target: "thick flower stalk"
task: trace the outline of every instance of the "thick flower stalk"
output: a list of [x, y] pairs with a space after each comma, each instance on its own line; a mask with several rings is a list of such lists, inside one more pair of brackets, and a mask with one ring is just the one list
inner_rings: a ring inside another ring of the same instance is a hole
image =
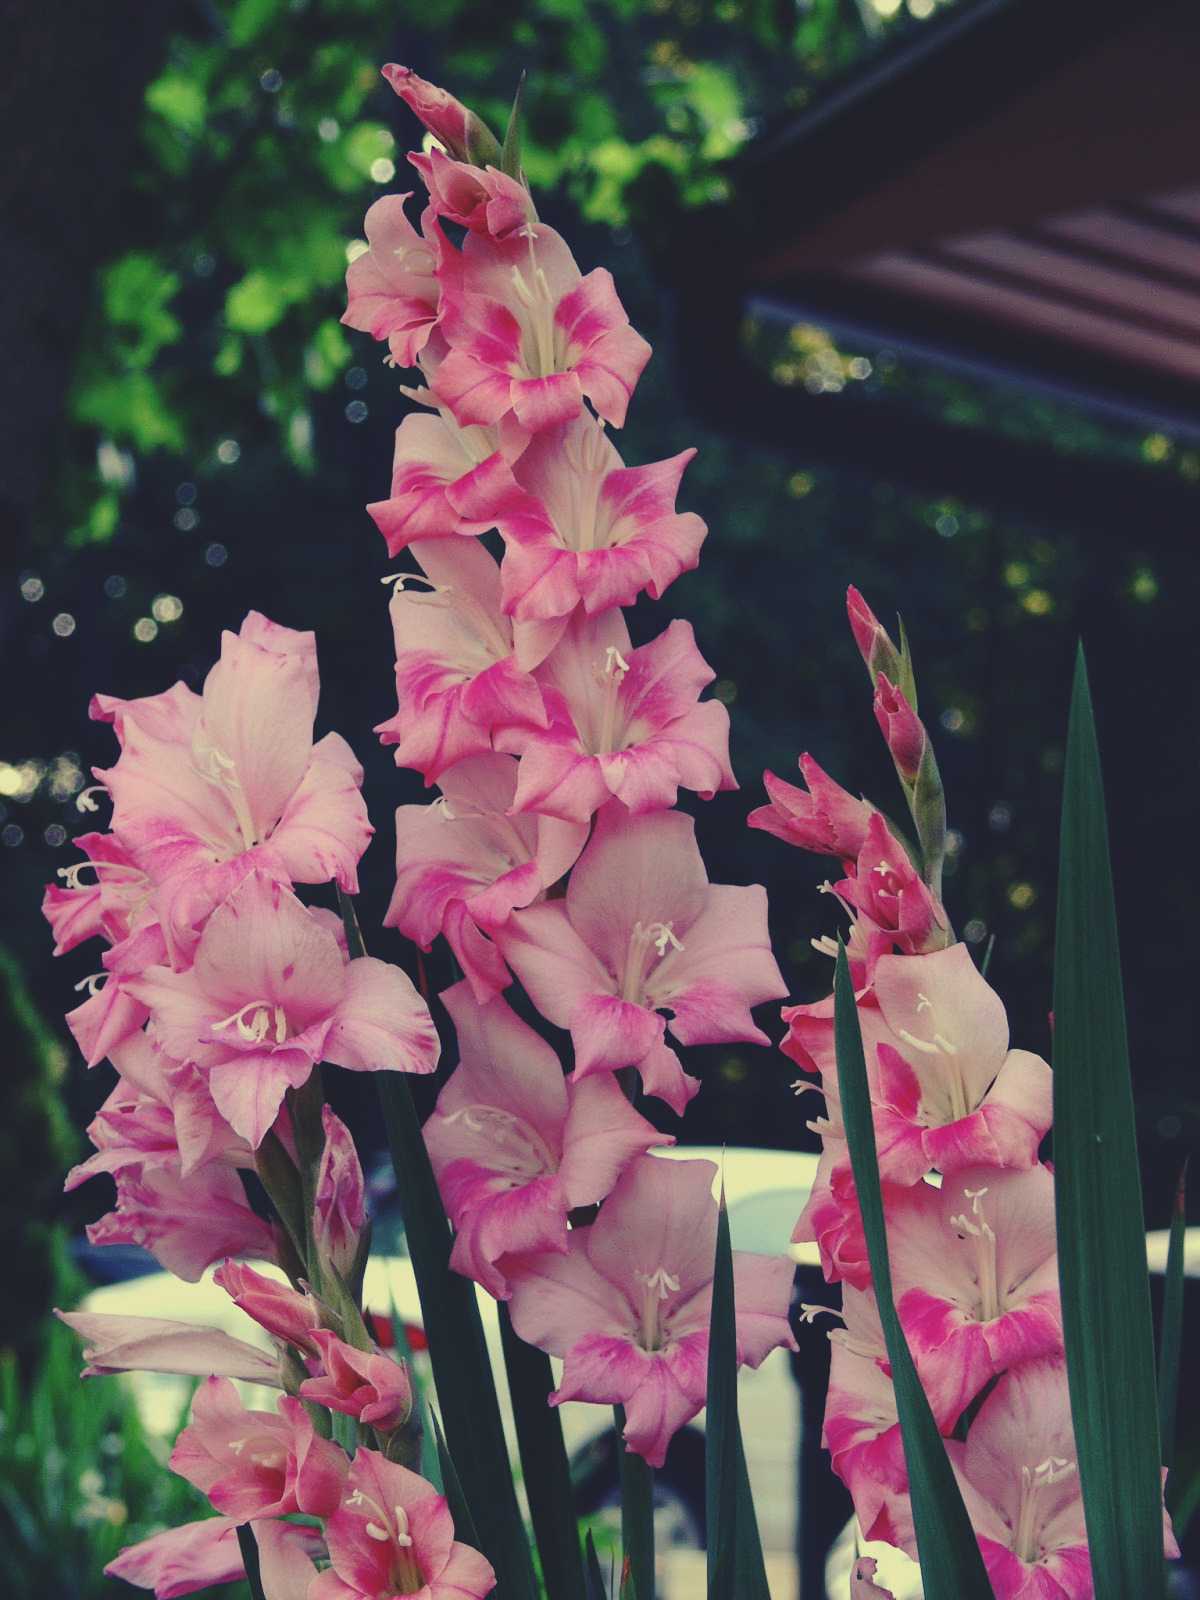
[[[907, 644], [898, 650], [858, 592], [849, 591], [849, 621], [875, 687], [874, 711], [912, 813], [917, 842], [905, 842], [874, 806], [845, 792], [807, 754], [799, 758], [807, 792], [766, 773], [769, 804], [752, 813], [749, 824], [842, 864], [843, 879], [827, 886], [850, 919], [845, 938], [864, 1049], [896, 1310], [933, 1415], [949, 1450], [997, 1600], [1088, 1600], [1094, 1589], [1077, 1474], [1063, 1347], [1052, 1172], [1038, 1158], [1052, 1119], [1051, 1069], [1039, 1056], [1011, 1047], [1004, 1005], [953, 932], [939, 894], [946, 816], [936, 759], [916, 710], [916, 690]], [[793, 1238], [817, 1244], [826, 1280], [843, 1283], [842, 1327], [835, 1328], [823, 1438], [833, 1466], [851, 1493], [861, 1534], [917, 1554], [904, 1447], [842, 1118], [832, 996], [783, 1010], [789, 1031], [782, 1047], [824, 1097], [824, 1113], [808, 1123], [824, 1142], [817, 1177]], [[851, 1575], [852, 1595], [885, 1597], [866, 1558]], [[836, 956], [837, 944], [827, 936], [813, 942], [819, 951]], [[1176, 1549], [1167, 1520], [1163, 1547]]]

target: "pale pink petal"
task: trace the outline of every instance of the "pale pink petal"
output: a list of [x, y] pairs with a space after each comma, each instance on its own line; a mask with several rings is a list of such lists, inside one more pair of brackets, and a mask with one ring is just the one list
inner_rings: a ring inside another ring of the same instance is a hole
[[602, 1075], [571, 1084], [569, 1108], [562, 1136], [563, 1151], [560, 1174], [569, 1207], [591, 1205], [605, 1198], [630, 1160], [652, 1147], [674, 1144], [673, 1136], [658, 1132], [634, 1110], [612, 1076]]
[[126, 1371], [172, 1373], [204, 1377], [215, 1374], [280, 1388], [279, 1362], [273, 1355], [219, 1330], [163, 1319], [85, 1312], [68, 1313], [55, 1310], [55, 1315], [83, 1339], [84, 1377]]
[[427, 1006], [403, 970], [366, 955], [348, 964], [345, 993], [335, 1011], [326, 1043], [326, 1059], [356, 1071], [393, 1070], [428, 1074], [436, 1068], [439, 1052], [438, 1037]]

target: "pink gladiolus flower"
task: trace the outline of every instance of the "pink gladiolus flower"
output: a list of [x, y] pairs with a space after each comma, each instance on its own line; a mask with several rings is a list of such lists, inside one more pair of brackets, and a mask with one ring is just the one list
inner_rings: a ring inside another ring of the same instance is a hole
[[87, 999], [66, 1014], [65, 1020], [88, 1065], [94, 1066], [125, 1044], [144, 1026], [148, 1015], [146, 1007], [133, 997], [131, 986], [147, 967], [167, 960], [167, 948], [162, 927], [154, 919], [105, 952], [101, 958], [103, 971], [91, 975], [76, 986], [77, 991], [86, 989]]
[[98, 1173], [115, 1173], [129, 1167], [174, 1167], [184, 1179], [209, 1160], [246, 1168], [253, 1165], [253, 1152], [217, 1112], [201, 1073], [193, 1064], [169, 1059], [144, 1032], [138, 1032], [113, 1050], [112, 1062], [119, 1072], [118, 1082], [87, 1130], [97, 1153], [69, 1171], [64, 1187], [68, 1192]]
[[769, 1040], [753, 1023], [750, 1007], [786, 993], [770, 948], [763, 888], [710, 885], [695, 839], [693, 819], [672, 811], [633, 817], [615, 800], [598, 812], [595, 829], [570, 878], [564, 898], [516, 912], [492, 935], [542, 1015], [571, 1032], [575, 1050], [574, 1079], [637, 1065], [645, 1089], [681, 1112], [700, 1084], [684, 1073], [676, 1053], [665, 1044], [663, 1010], [671, 1012], [670, 1032], [681, 1044]]
[[279, 1362], [273, 1355], [221, 1331], [172, 1320], [88, 1312], [64, 1312], [56, 1309], [54, 1315], [83, 1339], [84, 1378], [128, 1371], [169, 1373], [201, 1377], [217, 1375], [280, 1388]]
[[343, 1122], [326, 1105], [322, 1109], [325, 1142], [319, 1166], [315, 1193], [314, 1240], [321, 1260], [343, 1277], [348, 1276], [357, 1258], [366, 1218], [364, 1177], [352, 1136]]
[[627, 468], [596, 419], [585, 413], [537, 433], [511, 467], [500, 454], [492, 457], [454, 491], [455, 505], [480, 528], [496, 523], [507, 545], [502, 571], [504, 609], [519, 619], [565, 618], [581, 603], [589, 614], [632, 603], [644, 589], [657, 599], [681, 572], [695, 568], [707, 526], [695, 513], [676, 513], [675, 503], [681, 476], [695, 451], [641, 467]]
[[[394, 556], [414, 542], [472, 537], [479, 531], [475, 523], [466, 521], [458, 508], [458, 501], [470, 495], [470, 483], [478, 468], [499, 450], [523, 447], [524, 435], [513, 440], [511, 430], [473, 427], [461, 428], [447, 415], [421, 411], [408, 414], [396, 430], [389, 499], [369, 504], [366, 509], [385, 538], [389, 553]], [[414, 391], [414, 396], [428, 394], [428, 390]]]
[[866, 833], [849, 876], [834, 886], [835, 892], [888, 938], [893, 947], [909, 954], [942, 948], [950, 937], [945, 911], [913, 867], [908, 855], [877, 811], [868, 820]]
[[516, 661], [513, 625], [499, 610], [500, 568], [477, 541], [422, 541], [418, 553], [427, 573], [430, 592], [413, 592], [405, 578], [397, 582], [390, 608], [396, 643], [396, 680], [398, 711], [374, 730], [385, 744], [394, 744], [396, 764], [417, 769], [431, 783], [456, 762], [491, 750], [494, 730], [515, 725], [546, 727], [547, 718], [539, 685]]
[[812, 1189], [791, 1236], [793, 1243], [817, 1243], [820, 1254], [823, 1274], [829, 1283], [841, 1281], [862, 1291], [871, 1285], [871, 1272], [864, 1230], [845, 1141], [827, 1136]]
[[877, 1568], [877, 1563], [872, 1557], [858, 1557], [855, 1561], [850, 1577], [850, 1600], [894, 1600], [892, 1591], [884, 1589], [873, 1581]]
[[848, 861], [857, 858], [865, 842], [867, 826], [875, 812], [868, 801], [855, 798], [830, 778], [809, 754], [799, 756], [799, 764], [808, 792], [780, 779], [768, 770], [762, 777], [771, 803], [753, 811], [747, 820], [749, 826], [768, 832], [803, 849]]
[[281, 1395], [276, 1414], [244, 1408], [231, 1381], [222, 1377], [211, 1377], [198, 1389], [192, 1405], [190, 1425], [180, 1433], [170, 1459], [170, 1468], [207, 1495], [216, 1510], [238, 1521], [297, 1513], [328, 1517], [339, 1504], [347, 1463], [342, 1449], [317, 1435], [301, 1401]]
[[543, 224], [533, 224], [500, 241], [469, 233], [462, 248], [460, 281], [445, 285], [439, 329], [450, 349], [431, 382], [434, 391], [462, 424], [494, 425], [512, 411], [526, 432], [535, 433], [580, 415], [586, 395], [599, 415], [617, 427], [623, 424], [628, 402], [651, 352], [648, 344], [631, 328], [608, 271], [598, 268], [583, 277], [561, 235]]
[[397, 194], [380, 197], [367, 211], [363, 225], [369, 248], [350, 263], [346, 271], [347, 308], [340, 321], [345, 325], [387, 342], [392, 360], [401, 367], [412, 367], [428, 340], [437, 318], [441, 288], [438, 274], [453, 272], [454, 257], [431, 208], [424, 213], [419, 234], [404, 211], [411, 194]]
[[[123, 1550], [104, 1570], [106, 1575], [155, 1592], [157, 1600], [172, 1600], [213, 1586], [237, 1581], [246, 1575], [237, 1537], [237, 1521], [223, 1517], [212, 1517], [165, 1530]], [[305, 1592], [297, 1580], [308, 1581], [316, 1573], [310, 1557], [324, 1551], [319, 1529], [283, 1521], [256, 1521], [251, 1523], [260, 1559], [260, 1573], [266, 1600], [295, 1600]]]
[[307, 1355], [318, 1353], [313, 1334], [320, 1325], [320, 1308], [313, 1298], [259, 1272], [244, 1264], [228, 1260], [213, 1274], [213, 1281], [226, 1291], [237, 1306], [269, 1333]]
[[50, 923], [55, 937], [54, 955], [61, 955], [93, 936], [104, 937], [112, 946], [120, 943], [152, 916], [150, 898], [153, 886], [115, 835], [93, 832], [78, 836], [73, 842], [88, 859], [58, 870], [64, 885], [47, 885], [41, 909]]
[[[550, 1402], [580, 1399], [626, 1407], [625, 1442], [653, 1466], [662, 1466], [671, 1437], [704, 1406], [717, 1207], [711, 1188], [717, 1167], [708, 1161], [674, 1162], [643, 1155], [625, 1170], [590, 1227], [570, 1231], [567, 1253], [516, 1257], [509, 1261], [512, 1324], [522, 1338], [564, 1360], [562, 1382]], [[756, 1368], [775, 1346], [796, 1348], [786, 1319], [794, 1270], [789, 1259], [736, 1251], [734, 1261], [738, 1362]]]
[[428, 951], [436, 935], [444, 933], [481, 1004], [507, 986], [511, 979], [503, 959], [483, 931], [506, 921], [513, 908], [529, 905], [561, 878], [575, 861], [587, 837], [587, 826], [545, 817], [510, 815], [517, 788], [517, 762], [505, 754], [470, 756], [441, 775], [442, 796], [430, 806], [399, 806], [396, 815], [396, 887], [384, 920]]
[[381, 69], [383, 76], [393, 90], [419, 119], [427, 130], [457, 159], [470, 161], [472, 140], [480, 133], [487, 134], [485, 126], [476, 115], [447, 91], [420, 77], [409, 68], [396, 64], [388, 64]]
[[899, 772], [904, 779], [912, 783], [918, 775], [928, 742], [925, 728], [901, 690], [892, 684], [884, 673], [879, 672], [874, 700], [874, 712], [878, 725]]
[[888, 1239], [898, 1311], [925, 1389], [937, 1414], [955, 1419], [993, 1376], [1026, 1361], [1059, 1353], [1062, 1343], [1056, 1249], [1053, 1178], [1049, 1170], [1041, 1165], [1013, 1173], [981, 1167], [960, 1171], [939, 1190], [920, 1182], [910, 1189], [890, 1190], [887, 1208]]
[[509, 1295], [504, 1258], [512, 1252], [567, 1251], [569, 1211], [603, 1200], [628, 1162], [652, 1146], [674, 1143], [637, 1114], [609, 1075], [568, 1085], [555, 1052], [499, 998], [479, 1006], [464, 981], [441, 994], [457, 1032], [461, 1062], [442, 1089], [435, 1112], [424, 1124], [425, 1141], [456, 1236], [450, 1264], [503, 1300]]
[[356, 864], [372, 834], [359, 789], [362, 771], [344, 740], [334, 733], [312, 742], [318, 687], [314, 635], [281, 627], [252, 611], [238, 634], [224, 633], [221, 654], [198, 697], [180, 685], [163, 695], [127, 702], [97, 696], [92, 715], [114, 722], [123, 750], [115, 766], [99, 775], [113, 796], [115, 832], [158, 886], [157, 899], [173, 961], [187, 962], [206, 916], [249, 870], [261, 867], [284, 881], [319, 883], [333, 878], [349, 893], [357, 889]]
[[474, 1549], [454, 1540], [454, 1526], [446, 1501], [429, 1482], [371, 1449], [359, 1448], [351, 1464], [342, 1501], [326, 1524], [325, 1535], [332, 1566], [319, 1576], [308, 1591], [308, 1600], [377, 1600], [383, 1596], [417, 1595], [422, 1600], [480, 1600], [495, 1588], [496, 1576], [488, 1561]]
[[[1070, 1413], [1065, 1362], [1057, 1359], [1024, 1363], [1001, 1378], [972, 1423], [965, 1444], [952, 1441], [947, 1445], [997, 1600], [1091, 1600], [1093, 1585]], [[902, 1500], [893, 1506], [893, 1540], [915, 1558], [916, 1550], [910, 1507]], [[1173, 1557], [1179, 1552], [1164, 1511], [1164, 1553]]]
[[878, 1070], [872, 1089], [879, 1140], [881, 1173], [900, 1182], [913, 1182], [932, 1166], [949, 1175], [973, 1166], [1026, 1168], [1036, 1165], [1038, 1146], [1052, 1120], [1051, 1071], [1045, 1061], [1030, 1052], [1008, 1049], [1008, 1023], [1002, 1002], [976, 969], [966, 945], [960, 943], [922, 956], [882, 956], [876, 966], [873, 985], [882, 1017], [897, 1043], [879, 1042], [876, 1051]]
[[214, 1102], [231, 1126], [256, 1149], [277, 1116], [286, 1088], [303, 1085], [316, 1062], [326, 1060], [353, 1070], [433, 1071], [437, 1058], [437, 1037], [427, 1008], [403, 971], [368, 956], [348, 963], [333, 931], [275, 879], [260, 870], [251, 871], [208, 920], [187, 973], [154, 966], [132, 987], [153, 1013], [152, 1029], [168, 1051], [194, 1060], [207, 1076]]
[[303, 1398], [355, 1419], [382, 1432], [390, 1432], [402, 1426], [411, 1414], [413, 1403], [412, 1386], [405, 1366], [383, 1353], [359, 1350], [347, 1344], [327, 1330], [317, 1330], [313, 1336], [324, 1370], [323, 1374], [303, 1380], [298, 1391]]
[[128, 1168], [116, 1173], [117, 1208], [87, 1227], [87, 1237], [93, 1245], [134, 1244], [149, 1250], [164, 1269], [189, 1282], [197, 1282], [208, 1265], [229, 1255], [248, 1255], [273, 1260], [277, 1250], [272, 1228], [248, 1206], [242, 1185], [232, 1168], [210, 1163], [184, 1179], [174, 1167]]
[[524, 185], [493, 166], [482, 167], [451, 159], [435, 147], [428, 155], [412, 152], [407, 158], [421, 176], [429, 192], [432, 208], [441, 216], [474, 232], [500, 240], [536, 220], [532, 199]]
[[699, 692], [716, 676], [697, 650], [690, 623], [678, 620], [646, 645], [634, 650], [619, 609], [591, 619], [580, 609], [569, 624], [562, 641], [537, 671], [551, 725], [543, 731], [514, 729], [497, 736], [497, 744], [521, 753], [520, 771], [514, 808], [586, 824], [597, 808], [616, 796], [633, 815], [674, 806], [680, 785], [692, 789], [708, 800], [717, 791], [737, 788], [728, 756], [729, 714], [720, 701], [698, 701]]

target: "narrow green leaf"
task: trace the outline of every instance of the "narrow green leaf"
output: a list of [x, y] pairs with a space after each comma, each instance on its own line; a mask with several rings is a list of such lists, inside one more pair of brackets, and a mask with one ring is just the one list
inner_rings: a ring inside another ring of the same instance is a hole
[[500, 167], [503, 173], [521, 182], [522, 104], [527, 74], [522, 71], [514, 98], [501, 149]]
[[465, 1497], [460, 1478], [446, 1441], [436, 1409], [430, 1404], [428, 1414], [432, 1425], [443, 1491], [454, 1522], [456, 1538], [479, 1549], [481, 1545], [469, 1505]]
[[1075, 669], [1065, 766], [1054, 978], [1054, 1146], [1058, 1244], [1065, 1346], [1079, 1471], [1097, 1600], [1151, 1600], [1164, 1594], [1159, 1443], [1152, 1328], [1139, 1171], [1116, 921], [1099, 756], [1086, 669], [1081, 648]]
[[[499, 1594], [506, 1600], [536, 1600], [537, 1590], [531, 1555], [518, 1503], [474, 1284], [449, 1268], [452, 1236], [429, 1159], [409, 1085], [402, 1073], [382, 1072], [376, 1075], [406, 1238], [418, 1289], [436, 1393], [445, 1433], [480, 1540], [479, 1546], [497, 1571]], [[339, 891], [339, 899], [351, 953], [361, 954], [364, 946], [351, 901]]]
[[904, 1447], [925, 1600], [993, 1600], [993, 1593], [959, 1488], [916, 1370], [894, 1304], [872, 1112], [857, 1008], [845, 950], [839, 943], [835, 980], [835, 1037], [839, 1089], [854, 1180], [868, 1247], [874, 1289], [889, 1356]]
[[1164, 1286], [1161, 1338], [1158, 1371], [1159, 1416], [1163, 1466], [1170, 1470], [1174, 1465], [1180, 1365], [1182, 1347], [1187, 1167], [1185, 1160], [1177, 1187], [1171, 1223]]
[[608, 1600], [608, 1591], [592, 1533], [590, 1529], [586, 1532], [585, 1545], [586, 1591], [587, 1600]]
[[251, 1600], [265, 1600], [261, 1577], [258, 1547], [253, 1531], [249, 1523], [236, 1526], [236, 1534], [245, 1569]]
[[655, 1600], [655, 1552], [653, 1512], [654, 1480], [653, 1470], [641, 1456], [625, 1448], [622, 1437], [625, 1425], [625, 1411], [619, 1404], [614, 1410], [620, 1477], [624, 1560], [628, 1576], [622, 1585], [622, 1592], [631, 1592], [632, 1600]]
[[722, 1192], [719, 1213], [710, 1316], [705, 1452], [708, 1600], [771, 1600], [749, 1482], [737, 1409], [737, 1371], [734, 1279], [728, 1217]]
[[548, 1402], [555, 1386], [549, 1356], [521, 1340], [512, 1327], [507, 1306], [501, 1301], [499, 1311], [502, 1344], [526, 1490], [547, 1600], [584, 1600], [585, 1581], [569, 1464], [559, 1411]]

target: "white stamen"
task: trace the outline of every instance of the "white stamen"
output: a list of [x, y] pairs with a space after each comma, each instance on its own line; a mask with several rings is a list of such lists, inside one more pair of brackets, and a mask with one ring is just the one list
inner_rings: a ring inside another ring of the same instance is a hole
[[841, 1312], [831, 1307], [820, 1304], [808, 1303], [801, 1303], [799, 1310], [799, 1321], [812, 1326], [820, 1315], [828, 1315], [835, 1318], [841, 1318]]
[[235, 1024], [239, 1036], [245, 1041], [256, 1044], [261, 1043], [273, 1029], [276, 1044], [283, 1044], [288, 1036], [288, 1024], [284, 1008], [267, 1000], [258, 999], [247, 1003], [233, 1014], [211, 1025], [214, 1032]]
[[451, 808], [448, 798], [444, 795], [440, 795], [430, 803], [430, 811], [436, 811], [442, 819], [448, 821], [457, 820], [455, 812]]
[[369, 1537], [379, 1542], [388, 1542], [390, 1537], [387, 1529], [374, 1522], [366, 1522], [364, 1530]]
[[75, 993], [86, 989], [89, 998], [95, 997], [107, 981], [110, 975], [106, 970], [91, 974], [74, 985]]
[[401, 572], [383, 576], [379, 581], [384, 585], [391, 585], [395, 594], [406, 592], [409, 585], [416, 584], [426, 586], [425, 593], [436, 593], [440, 587], [421, 574]]
[[680, 952], [684, 951], [684, 944], [674, 935], [672, 922], [651, 924], [647, 931], [652, 938], [657, 954], [661, 957], [665, 955], [668, 946]]
[[108, 794], [105, 784], [96, 784], [82, 790], [76, 797], [76, 807], [80, 812], [89, 813], [95, 813], [98, 809], [97, 802], [92, 797], [97, 794]]
[[413, 1540], [408, 1530], [409, 1524], [406, 1512], [402, 1506], [396, 1505], [393, 1509], [397, 1526], [396, 1543], [405, 1547], [412, 1547]]
[[[96, 887], [99, 881], [99, 871], [96, 863], [89, 860], [83, 860], [70, 866], [57, 869], [56, 875], [63, 879], [66, 888], [73, 891]], [[96, 871], [96, 881], [89, 883], [82, 882], [79, 875], [89, 869]]]
[[645, 1284], [648, 1291], [655, 1293], [660, 1300], [666, 1300], [671, 1293], [678, 1293], [680, 1286], [679, 1279], [660, 1265], [652, 1274], [637, 1273], [636, 1276]]
[[630, 664], [622, 655], [617, 647], [610, 645], [605, 649], [605, 662], [604, 671], [607, 676], [617, 672], [624, 674], [630, 670]]
[[831, 958], [836, 959], [838, 952], [838, 944], [829, 934], [818, 938], [814, 937], [810, 941], [812, 948], [818, 952]]

